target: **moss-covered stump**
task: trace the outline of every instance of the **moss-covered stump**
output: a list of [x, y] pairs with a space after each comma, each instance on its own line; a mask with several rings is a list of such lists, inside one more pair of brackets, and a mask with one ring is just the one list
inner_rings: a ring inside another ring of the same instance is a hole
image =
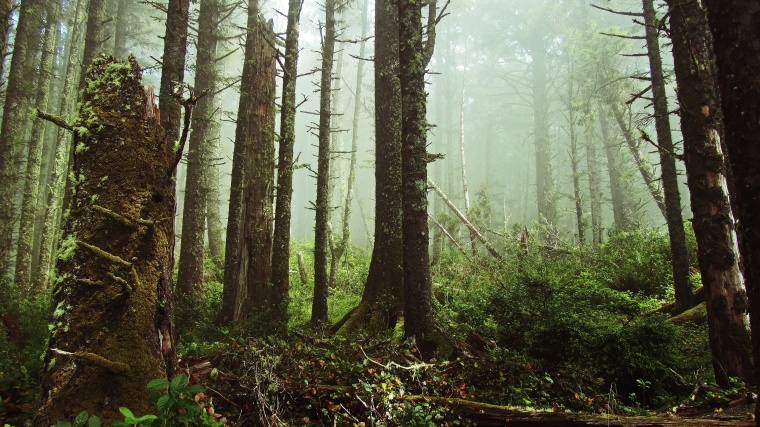
[[175, 202], [171, 175], [172, 151], [159, 124], [158, 110], [153, 101], [152, 89], [145, 89], [141, 83], [141, 69], [133, 58], [126, 62], [100, 56], [90, 68], [75, 125], [73, 182], [74, 187], [57, 266], [59, 275], [54, 290], [55, 310], [35, 426], [48, 426], [60, 419], [70, 420], [83, 410], [100, 415], [105, 424], [119, 417], [118, 407], [127, 406], [139, 415], [151, 411], [145, 386], [153, 378], [166, 378], [174, 367], [174, 335], [171, 317], [171, 275], [173, 264], [173, 221]]

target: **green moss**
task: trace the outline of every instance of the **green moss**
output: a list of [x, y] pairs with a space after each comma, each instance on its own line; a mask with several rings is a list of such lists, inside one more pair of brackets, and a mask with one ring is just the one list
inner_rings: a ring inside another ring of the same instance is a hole
[[62, 261], [68, 261], [72, 259], [74, 255], [78, 245], [77, 244], [76, 235], [72, 233], [65, 238], [62, 242], [59, 252], [58, 259]]

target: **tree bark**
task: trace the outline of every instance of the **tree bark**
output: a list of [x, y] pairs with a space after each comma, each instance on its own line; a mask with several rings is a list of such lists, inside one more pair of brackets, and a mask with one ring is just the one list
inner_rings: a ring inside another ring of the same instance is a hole
[[38, 0], [27, 0], [21, 5], [6, 89], [2, 120], [0, 127], [0, 279], [5, 278], [12, 273], [12, 260], [14, 245], [14, 227], [17, 217], [15, 198], [20, 185], [19, 173], [23, 151], [24, 137], [30, 124], [31, 109], [35, 93], [34, 77], [36, 73], [33, 59], [38, 55], [41, 35], [39, 24], [42, 20], [42, 3]]
[[646, 29], [647, 52], [649, 59], [654, 111], [654, 116], [660, 162], [667, 225], [669, 234], [676, 305], [676, 312], [682, 312], [692, 307], [692, 291], [689, 276], [689, 268], [685, 234], [681, 209], [674, 149], [671, 133], [667, 100], [659, 46], [659, 20], [654, 9], [654, 0], [642, 0]]
[[117, 13], [115, 18], [114, 39], [114, 46], [113, 51], [115, 57], [120, 58], [127, 55], [127, 29], [129, 25], [128, 19], [129, 15], [129, 10], [134, 7], [132, 0], [115, 0], [118, 2], [117, 9]]
[[317, 191], [315, 209], [314, 290], [311, 320], [312, 324], [325, 323], [328, 318], [328, 289], [329, 285], [328, 266], [328, 225], [330, 210], [329, 183], [330, 177], [330, 162], [331, 154], [330, 149], [331, 127], [331, 93], [335, 43], [335, 0], [325, 0], [325, 31], [323, 42], [320, 93], [320, 106], [317, 180]]
[[[167, 16], [164, 40], [159, 97], [161, 104], [161, 124], [166, 133], [167, 140], [174, 144], [179, 140], [180, 126], [182, 115], [180, 101], [174, 97], [182, 94], [182, 88], [184, 81], [184, 72], [187, 50], [189, 7], [189, 0], [169, 0], [167, 7]], [[94, 1], [104, 1], [102, 0], [90, 0]]]
[[591, 221], [592, 241], [592, 245], [596, 246], [602, 243], [602, 220], [601, 216], [602, 194], [599, 174], [597, 148], [597, 143], [593, 135], [593, 130], [587, 133], [585, 148], [586, 148], [586, 157], [588, 176]]
[[[50, 191], [47, 198], [47, 210], [42, 235], [41, 251], [34, 285], [39, 289], [44, 289], [49, 287], [55, 261], [54, 256], [61, 235], [60, 228], [66, 183], [70, 166], [72, 139], [67, 130], [58, 128], [55, 138], [56, 143], [55, 154], [50, 180]], [[84, 0], [78, 0], [71, 20], [68, 24], [71, 29], [71, 34], [67, 42], [71, 47], [68, 52], [65, 77], [60, 101], [59, 114], [63, 117], [73, 116], [76, 97], [76, 90], [81, 70], [80, 60], [82, 52], [80, 48], [82, 33], [80, 29], [84, 19]]]
[[[756, 196], [760, 193], [760, 171], [757, 167], [760, 162], [760, 77], [760, 11], [755, 3], [741, 0], [715, 1], [706, 0], [710, 28], [713, 33], [722, 110], [724, 116], [725, 136], [730, 168], [736, 182], [735, 190], [737, 229], [741, 259], [749, 301], [749, 312], [751, 324], [753, 357], [755, 366], [760, 366], [760, 264], [760, 205]], [[755, 384], [760, 384], [760, 369], [755, 369]], [[760, 404], [755, 409], [756, 419], [760, 419]]]
[[129, 64], [100, 56], [88, 73], [82, 105], [76, 125], [75, 144], [80, 147], [75, 156], [76, 187], [58, 266], [60, 281], [54, 290], [54, 321], [34, 426], [48, 426], [61, 419], [70, 419], [83, 410], [98, 414], [106, 425], [120, 416], [118, 408], [125, 405], [138, 414], [152, 411], [144, 384], [155, 378], [165, 378], [173, 374], [175, 359], [171, 285], [174, 200], [174, 185], [169, 173], [171, 165], [171, 148], [156, 117], [158, 113], [152, 93], [141, 86], [141, 68], [133, 59]]
[[[42, 151], [44, 143], [47, 121], [37, 120], [33, 124], [31, 134], [27, 148], [26, 176], [24, 180], [23, 197], [20, 214], [19, 230], [17, 240], [17, 251], [15, 273], [15, 284], [21, 288], [27, 296], [32, 289], [32, 261], [34, 257], [33, 246], [35, 227], [35, 220], [38, 209], [43, 209], [37, 204], [42, 161]], [[53, 72], [53, 58], [59, 23], [58, 19], [60, 1], [51, 1], [45, 5], [45, 34], [43, 40], [39, 71], [37, 79], [36, 107], [40, 110], [47, 109]], [[43, 289], [34, 289], [36, 294]]]
[[202, 286], [204, 267], [206, 207], [207, 185], [206, 171], [211, 160], [210, 128], [215, 117], [216, 102], [214, 93], [216, 89], [218, 77], [216, 62], [218, 35], [219, 4], [217, 0], [202, 0], [198, 16], [198, 32], [195, 89], [197, 93], [204, 95], [197, 101], [192, 113], [193, 126], [189, 138], [182, 224], [177, 285], [177, 292], [188, 298], [185, 302], [194, 304], [194, 295]]
[[533, 60], [531, 73], [534, 116], [534, 132], [538, 217], [539, 221], [544, 221], [551, 226], [557, 226], [557, 215], [556, 196], [552, 171], [551, 160], [552, 155], [549, 134], [549, 104], [547, 86], [547, 70], [546, 47], [541, 39], [532, 40], [533, 45], [528, 49]]
[[429, 263], [429, 236], [427, 216], [427, 168], [428, 156], [426, 148], [427, 123], [426, 118], [425, 66], [423, 60], [422, 25], [420, 4], [415, 0], [400, 0], [398, 4], [399, 24], [399, 42], [400, 84], [402, 103], [402, 177], [404, 298], [404, 333], [406, 337], [414, 337], [424, 357], [430, 356], [429, 351], [433, 350], [432, 286]]
[[296, 89], [298, 54], [299, 23], [303, 0], [289, 0], [287, 21], [285, 54], [283, 72], [283, 83], [280, 119], [280, 134], [277, 169], [277, 193], [275, 211], [275, 225], [273, 241], [272, 270], [272, 304], [275, 320], [283, 326], [287, 326], [287, 308], [289, 289], [290, 232], [291, 222], [291, 205], [293, 189], [293, 160], [295, 136], [296, 101]]
[[87, 71], [94, 59], [103, 48], [107, 37], [104, 23], [106, 20], [106, 0], [89, 0], [87, 3], [85, 38], [82, 56], [82, 69], [78, 87], [79, 91], [84, 89]]
[[716, 382], [723, 388], [730, 388], [730, 377], [739, 377], [748, 384], [754, 384], [747, 297], [738, 263], [734, 225], [726, 184], [724, 159], [721, 150], [722, 117], [717, 84], [713, 42], [708, 26], [706, 13], [698, 0], [677, 1], [669, 0], [671, 34], [680, 108], [681, 126], [686, 157], [686, 169], [691, 197], [694, 230], [698, 246], [698, 260], [705, 291], [709, 336]]
[[273, 177], [274, 156], [275, 84], [276, 75], [273, 45], [274, 37], [271, 27], [264, 23], [259, 13], [258, 2], [251, 1], [248, 10], [248, 26], [235, 140], [235, 153], [233, 159], [233, 175], [237, 185], [232, 189], [236, 194], [231, 194], [228, 226], [223, 299], [223, 318], [228, 321], [246, 320], [253, 308], [262, 310], [268, 308], [271, 302], [269, 283], [271, 276]]
[[372, 255], [361, 302], [338, 323], [335, 329], [338, 334], [346, 335], [365, 327], [371, 331], [393, 328], [402, 314], [404, 293], [403, 288], [403, 261], [401, 175], [401, 102], [399, 75], [399, 49], [398, 9], [393, 0], [375, 0], [375, 180], [375, 228]]
[[580, 182], [581, 178], [580, 165], [580, 156], [578, 148], [578, 143], [577, 126], [573, 101], [575, 97], [574, 83], [572, 78], [568, 84], [568, 121], [570, 144], [570, 157], [573, 185], [574, 199], [578, 241], [580, 245], [585, 245], [585, 238], [586, 222], [583, 216], [583, 205], [582, 192]]
[[[7, 54], [8, 43], [12, 27], [12, 14], [14, 10], [13, 0], [0, 0], [0, 54], [4, 59]], [[4, 82], [1, 78], [5, 76], [5, 60], [0, 61], [0, 86], [2, 86]]]

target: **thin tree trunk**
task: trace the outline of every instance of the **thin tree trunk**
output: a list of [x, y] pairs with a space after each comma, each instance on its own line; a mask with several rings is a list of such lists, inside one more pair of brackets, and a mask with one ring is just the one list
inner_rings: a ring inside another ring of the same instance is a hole
[[[465, 148], [465, 122], [464, 118], [465, 92], [465, 85], [466, 75], [463, 73], [463, 79], [461, 95], [459, 133], [459, 150], [461, 166], [461, 171], [462, 185], [465, 208], [465, 213], [468, 217], [471, 213], [471, 203], [467, 178], [467, 174]], [[470, 243], [473, 256], [476, 256], [476, 237], [470, 229]]]
[[705, 286], [709, 336], [716, 382], [723, 388], [730, 388], [730, 377], [740, 377], [747, 385], [754, 382], [747, 300], [738, 263], [738, 255], [735, 251], [734, 223], [728, 198], [720, 136], [722, 123], [711, 34], [707, 22], [707, 17], [698, 0], [670, 2], [670, 24], [679, 101], [688, 183], [690, 189], [694, 231], [698, 245], [698, 257], [702, 279]]
[[672, 267], [677, 311], [681, 312], [692, 307], [692, 291], [689, 276], [689, 269], [685, 233], [681, 209], [674, 150], [671, 133], [667, 100], [658, 39], [659, 22], [654, 9], [654, 0], [642, 0], [646, 29], [647, 51], [649, 58], [654, 110], [654, 115], [664, 195], [666, 219], [669, 234], [672, 257]]
[[15, 242], [13, 233], [17, 218], [16, 203], [16, 196], [21, 182], [19, 173], [23, 151], [24, 137], [31, 123], [29, 119], [35, 92], [35, 67], [31, 58], [36, 56], [39, 51], [40, 39], [40, 28], [37, 24], [41, 22], [42, 4], [39, 0], [27, 0], [21, 5], [19, 15], [4, 104], [2, 122], [0, 126], [0, 278], [4, 278], [11, 273], [13, 252]]
[[76, 136], [76, 144], [83, 147], [75, 156], [76, 189], [58, 267], [61, 281], [56, 288], [54, 305], [58, 307], [46, 354], [46, 363], [34, 426], [44, 427], [84, 410], [98, 414], [105, 425], [122, 416], [116, 408], [127, 407], [140, 415], [156, 409], [149, 401], [145, 384], [153, 379], [172, 377], [176, 363], [171, 291], [173, 223], [167, 220], [174, 215], [174, 185], [169, 173], [171, 162], [166, 155], [168, 143], [156, 118], [157, 113], [152, 94], [141, 85], [141, 68], [136, 62], [120, 63], [103, 58], [95, 60], [88, 77], [82, 101], [91, 108], [80, 108], [77, 125], [89, 130]]
[[5, 75], [5, 58], [7, 54], [9, 37], [10, 37], [12, 26], [12, 14], [14, 10], [13, 0], [0, 0], [0, 56], [3, 60], [0, 63], [0, 88], [4, 82], [2, 79]]
[[[28, 293], [31, 289], [32, 266], [35, 220], [38, 207], [38, 193], [41, 170], [42, 154], [47, 123], [42, 120], [34, 120], [28, 146], [26, 177], [24, 181], [23, 198], [21, 206], [15, 274], [15, 284]], [[50, 84], [52, 79], [54, 50], [57, 37], [58, 21], [60, 2], [56, 0], [46, 4], [45, 19], [46, 24], [41, 56], [39, 74], [37, 80], [36, 107], [40, 110], [47, 109], [48, 105]]]
[[574, 82], [571, 80], [568, 84], [568, 101], [569, 105], [568, 112], [568, 120], [570, 144], [570, 157], [573, 182], [573, 190], [576, 220], [578, 237], [578, 241], [581, 246], [585, 244], [585, 236], [586, 224], [583, 215], [583, 199], [581, 187], [580, 156], [578, 148], [578, 137], [576, 129], [576, 125], [575, 110], [572, 102], [575, 98]]
[[502, 258], [501, 256], [487, 239], [458, 208], [454, 204], [432, 180], [428, 179], [427, 182], [430, 187], [435, 191], [452, 211], [462, 222], [468, 229], [470, 233], [474, 235], [477, 239], [481, 241], [491, 255], [498, 259]]
[[[364, 60], [359, 60], [357, 67], [356, 80], [356, 84], [354, 92], [355, 101], [352, 122], [350, 158], [348, 170], [348, 177], [346, 183], [346, 189], [343, 203], [341, 227], [341, 240], [337, 246], [337, 250], [333, 254], [333, 258], [339, 258], [346, 254], [351, 243], [351, 236], [350, 223], [356, 175], [359, 134], [359, 125], [362, 101], [363, 89]], [[366, 41], [369, 30], [369, 0], [364, 0], [362, 24], [361, 40], [359, 52], [359, 58], [364, 58], [366, 54]], [[334, 281], [331, 276], [331, 283]]]
[[335, 43], [335, 0], [325, 0], [325, 31], [323, 42], [320, 93], [320, 106], [318, 160], [317, 179], [317, 192], [315, 206], [315, 215], [314, 290], [311, 320], [312, 324], [326, 323], [328, 316], [328, 296], [329, 278], [327, 268], [328, 223], [330, 212], [329, 182], [330, 178], [330, 158], [331, 116], [331, 93]]
[[429, 264], [429, 236], [427, 214], [427, 179], [426, 123], [425, 63], [422, 58], [423, 51], [421, 13], [419, 4], [414, 0], [401, 0], [398, 2], [399, 30], [400, 84], [402, 102], [402, 185], [403, 226], [404, 310], [404, 333], [406, 337], [414, 337], [424, 357], [430, 357], [435, 345], [432, 340], [433, 326], [432, 301], [432, 286]]
[[588, 176], [590, 200], [591, 225], [592, 235], [592, 245], [598, 245], [602, 243], [602, 231], [601, 212], [602, 196], [598, 166], [598, 159], [596, 143], [593, 135], [593, 131], [589, 131], [587, 136], [586, 143], [586, 156]]
[[207, 181], [206, 172], [210, 159], [210, 128], [215, 117], [216, 100], [214, 93], [216, 89], [218, 77], [216, 66], [216, 58], [218, 39], [219, 4], [217, 0], [201, 0], [198, 18], [198, 32], [195, 89], [198, 93], [206, 95], [197, 101], [192, 113], [193, 128], [189, 138], [182, 224], [177, 284], [177, 291], [187, 298], [186, 303], [193, 304], [193, 297], [203, 283], [205, 242], [204, 238], [206, 214]]
[[275, 212], [275, 225], [273, 241], [272, 270], [272, 304], [275, 320], [283, 326], [287, 325], [287, 304], [289, 292], [289, 268], [290, 246], [291, 206], [293, 187], [293, 160], [295, 136], [296, 96], [296, 88], [298, 53], [299, 23], [303, 0], [289, 0], [287, 20], [285, 55], [284, 59], [280, 133], [277, 170], [277, 192]]

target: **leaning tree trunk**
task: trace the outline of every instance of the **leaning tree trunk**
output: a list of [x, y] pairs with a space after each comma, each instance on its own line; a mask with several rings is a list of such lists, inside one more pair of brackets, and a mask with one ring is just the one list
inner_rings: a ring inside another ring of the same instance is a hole
[[663, 217], [666, 218], [666, 210], [664, 198], [662, 190], [659, 186], [657, 180], [652, 173], [651, 166], [646, 158], [642, 156], [637, 143], [632, 134], [629, 127], [624, 118], [623, 114], [615, 103], [606, 104], [611, 110], [625, 140], [643, 180], [647, 187]]
[[694, 230], [698, 246], [698, 258], [702, 280], [705, 285], [709, 335], [716, 381], [721, 387], [730, 388], [730, 377], [738, 377], [748, 384], [754, 383], [747, 300], [735, 250], [734, 223], [726, 187], [725, 165], [721, 149], [721, 133], [722, 123], [711, 34], [708, 27], [706, 15], [698, 0], [682, 1], [677, 2], [670, 0], [670, 23], [682, 129], [688, 181], [691, 197]]
[[[39, 120], [34, 122], [27, 147], [27, 159], [17, 241], [15, 276], [15, 284], [27, 293], [31, 290], [32, 267], [35, 225], [35, 220], [38, 209], [43, 209], [38, 204], [38, 194], [41, 171], [46, 122]], [[58, 19], [60, 2], [56, 0], [46, 4], [46, 23], [37, 82], [36, 105], [39, 110], [47, 109], [51, 82], [53, 73], [53, 59], [58, 26]], [[36, 289], [37, 293], [42, 290]]]
[[347, 335], [364, 327], [375, 331], [394, 327], [403, 310], [403, 260], [401, 179], [401, 101], [399, 77], [398, 32], [398, 10], [393, 0], [375, 0], [375, 155], [375, 230], [372, 255], [361, 302], [336, 324], [337, 333]]
[[[736, 200], [740, 254], [749, 300], [749, 311], [751, 324], [753, 355], [756, 368], [760, 365], [760, 259], [760, 202], [757, 197], [760, 192], [760, 142], [760, 14], [744, 0], [706, 0], [709, 22], [714, 38], [716, 61], [719, 70], [718, 77], [730, 168], [736, 183], [734, 196]], [[755, 384], [760, 384], [760, 369], [755, 369]], [[760, 403], [755, 410], [756, 419], [760, 419]]]
[[74, 126], [77, 149], [73, 173], [76, 184], [58, 264], [60, 281], [54, 290], [55, 313], [42, 383], [42, 391], [34, 423], [38, 427], [46, 427], [61, 419], [71, 419], [83, 410], [97, 414], [107, 423], [119, 417], [119, 407], [128, 407], [139, 415], [153, 410], [145, 385], [154, 378], [165, 378], [173, 373], [175, 356], [172, 316], [172, 292], [174, 192], [171, 148], [158, 121], [152, 92], [141, 86], [141, 68], [133, 59], [129, 64], [100, 56], [93, 64], [88, 76], [78, 121]]
[[329, 185], [330, 175], [330, 160], [331, 156], [330, 147], [331, 125], [331, 89], [335, 42], [335, 0], [325, 0], [325, 33], [323, 41], [320, 93], [319, 135], [317, 179], [317, 191], [315, 207], [314, 289], [311, 322], [315, 324], [326, 322], [328, 317], [328, 287], [329, 283], [327, 254], [328, 240], [328, 226], [330, 210]]
[[659, 22], [654, 9], [654, 0], [643, 0], [644, 15], [646, 27], [647, 52], [649, 59], [652, 88], [655, 126], [656, 130], [664, 197], [666, 218], [672, 256], [672, 267], [675, 293], [676, 311], [680, 312], [691, 308], [693, 296], [689, 276], [689, 268], [685, 233], [681, 208], [674, 149], [670, 126], [669, 115], [662, 64], [659, 46]]
[[428, 154], [426, 148], [426, 113], [425, 64], [422, 57], [423, 51], [421, 13], [420, 5], [414, 0], [400, 0], [398, 4], [399, 14], [399, 40], [400, 86], [402, 98], [402, 179], [404, 296], [404, 333], [406, 337], [414, 337], [425, 358], [432, 355], [427, 352], [435, 347], [432, 340], [433, 324], [432, 301], [432, 287], [429, 262], [429, 237], [427, 211], [427, 172]]
[[300, 15], [302, 6], [302, 0], [289, 0], [287, 20], [285, 54], [283, 72], [283, 82], [280, 133], [277, 170], [277, 191], [275, 211], [275, 224], [273, 240], [272, 269], [272, 304], [275, 320], [281, 325], [287, 325], [287, 307], [289, 291], [289, 273], [291, 206], [293, 187], [293, 164], [295, 133], [297, 64], [299, 52], [298, 45]]
[[210, 161], [209, 129], [212, 125], [216, 105], [214, 93], [217, 81], [216, 56], [218, 40], [217, 27], [218, 29], [219, 5], [218, 0], [201, 0], [198, 18], [198, 32], [195, 91], [206, 95], [198, 100], [193, 110], [193, 127], [189, 139], [182, 223], [181, 239], [177, 285], [177, 291], [187, 298], [186, 303], [192, 304], [194, 294], [202, 287], [204, 267], [204, 236], [206, 217], [206, 182], [205, 172]]

